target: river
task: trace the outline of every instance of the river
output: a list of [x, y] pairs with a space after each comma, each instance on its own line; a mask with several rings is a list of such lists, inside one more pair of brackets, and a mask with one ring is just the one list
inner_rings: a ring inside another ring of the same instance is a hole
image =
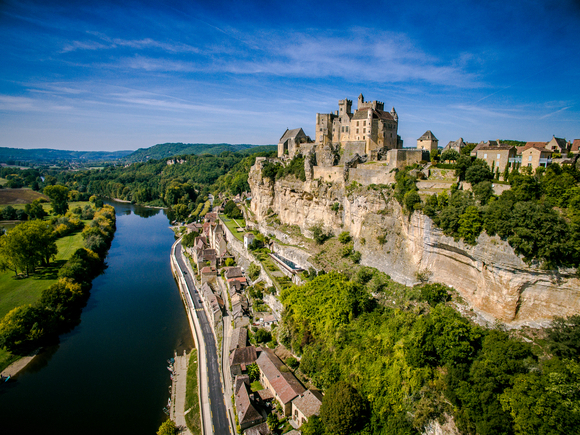
[[44, 351], [13, 381], [0, 386], [0, 434], [99, 434], [155, 434], [164, 417], [163, 408], [168, 402], [170, 380], [166, 360], [173, 356], [173, 352], [194, 347], [191, 334], [176, 284], [171, 273], [169, 254], [174, 238], [164, 211], [110, 201], [117, 211], [117, 229], [106, 262], [108, 266], [105, 272], [94, 280], [90, 298], [81, 316], [81, 323], [71, 332], [60, 337], [60, 344]]

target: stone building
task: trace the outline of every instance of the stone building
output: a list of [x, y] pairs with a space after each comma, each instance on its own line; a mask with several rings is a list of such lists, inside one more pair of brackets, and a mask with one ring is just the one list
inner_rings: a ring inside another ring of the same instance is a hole
[[430, 130], [427, 130], [421, 137], [417, 139], [417, 149], [425, 150], [431, 153], [438, 151], [438, 140]]
[[306, 391], [302, 385], [292, 373], [280, 370], [280, 368], [285, 366], [278, 357], [274, 353], [271, 349], [264, 348], [257, 360], [257, 363], [260, 369], [260, 381], [263, 386], [271, 391], [274, 397], [280, 404], [283, 410], [285, 416], [290, 416], [292, 412], [292, 401], [297, 397]]
[[551, 159], [553, 151], [546, 148], [546, 143], [539, 142], [528, 142], [521, 150], [521, 167], [525, 166], [530, 167], [534, 170], [541, 166], [544, 167], [551, 163]]
[[442, 152], [444, 152], [448, 150], [454, 150], [458, 152], [459, 153], [461, 153], [461, 151], [466, 145], [466, 144], [463, 139], [464, 138], [459, 138], [459, 139], [455, 141], [451, 141], [443, 148]]
[[545, 148], [553, 152], [556, 152], [561, 154], [565, 156], [570, 148], [568, 143], [567, 143], [566, 139], [554, 137], [546, 144]]
[[486, 161], [487, 164], [494, 174], [498, 171], [502, 173], [511, 161], [509, 160], [517, 155], [517, 148], [514, 146], [501, 144], [495, 145], [490, 144], [481, 146], [475, 151], [476, 158]]
[[576, 154], [580, 153], [580, 139], [574, 139], [570, 149], [570, 152]]
[[301, 426], [311, 417], [319, 414], [323, 396], [319, 391], [311, 390], [307, 390], [304, 394], [293, 400], [292, 405], [292, 418], [299, 428]]
[[362, 94], [359, 94], [357, 110], [352, 113], [352, 101], [347, 99], [339, 100], [339, 110], [332, 113], [325, 114], [317, 113], [316, 118], [316, 127], [315, 144], [322, 146], [332, 144], [340, 144], [345, 147], [348, 142], [361, 142], [363, 153], [370, 154], [372, 150], [383, 148], [391, 149], [402, 148], [402, 141], [398, 135], [398, 116], [394, 108], [389, 112], [384, 111], [384, 103], [379, 101], [365, 102]]
[[304, 132], [302, 128], [297, 128], [291, 130], [287, 129], [280, 139], [278, 145], [278, 157], [281, 157], [287, 154], [289, 158], [293, 158], [296, 153], [300, 150], [300, 145], [304, 143], [308, 143], [312, 142], [310, 138]]

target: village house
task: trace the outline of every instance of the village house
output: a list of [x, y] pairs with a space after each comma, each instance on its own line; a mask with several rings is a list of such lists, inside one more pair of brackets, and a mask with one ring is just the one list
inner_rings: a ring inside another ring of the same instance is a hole
[[257, 361], [258, 355], [255, 346], [248, 346], [234, 349], [231, 353], [229, 358], [230, 372], [233, 380], [237, 375], [241, 375], [247, 373], [247, 366]]
[[223, 300], [219, 296], [215, 295], [211, 287], [208, 282], [204, 282], [200, 289], [200, 295], [204, 304], [207, 313], [212, 325], [220, 324], [222, 320], [224, 305]]
[[248, 376], [244, 377], [242, 382], [235, 382], [235, 405], [239, 424], [242, 431], [248, 428], [256, 425], [264, 421], [262, 414], [256, 409], [255, 402], [255, 397], [253, 393], [251, 393]]
[[229, 351], [231, 352], [236, 349], [243, 348], [247, 346], [247, 328], [235, 328], [231, 334], [230, 346]]
[[243, 277], [243, 275], [241, 267], [234, 266], [236, 267], [231, 267], [225, 268], [224, 275], [227, 281], [229, 279]]
[[257, 363], [260, 369], [260, 382], [265, 388], [269, 389], [275, 399], [281, 406], [284, 411], [284, 416], [290, 416], [292, 412], [292, 400], [304, 393], [305, 389], [295, 376], [291, 373], [287, 371], [281, 371], [281, 367], [287, 368], [271, 349], [264, 348], [257, 360]]
[[[269, 428], [266, 422], [260, 424], [249, 428], [244, 431], [244, 435], [271, 435], [272, 433]], [[288, 435], [290, 433], [288, 433], [284, 435]]]
[[545, 148], [553, 152], [555, 152], [559, 153], [564, 156], [566, 155], [569, 149], [569, 145], [565, 139], [553, 136], [551, 140], [546, 144]]
[[451, 141], [443, 148], [442, 153], [449, 150], [454, 150], [459, 153], [461, 153], [461, 151], [466, 145], [466, 144], [463, 139], [464, 138], [459, 138], [459, 139], [455, 141]]
[[580, 153], [580, 139], [574, 139], [572, 144], [570, 148], [570, 152], [573, 152], [571, 153], [576, 154]]
[[511, 158], [515, 158], [518, 149], [514, 146], [501, 144], [498, 141], [498, 145], [484, 145], [476, 147], [478, 150], [474, 150], [476, 158], [486, 161], [493, 174], [494, 173], [499, 172], [501, 175], [509, 163]]
[[520, 162], [522, 167], [526, 166], [536, 170], [539, 166], [545, 167], [551, 163], [552, 151], [546, 148], [547, 142], [529, 142], [518, 150], [520, 155]]
[[318, 391], [308, 390], [303, 394], [292, 401], [292, 418], [299, 428], [301, 426], [311, 417], [318, 414], [322, 403], [322, 394]]
[[215, 283], [217, 276], [216, 268], [212, 266], [206, 266], [201, 269], [201, 282], [202, 284], [207, 283]]

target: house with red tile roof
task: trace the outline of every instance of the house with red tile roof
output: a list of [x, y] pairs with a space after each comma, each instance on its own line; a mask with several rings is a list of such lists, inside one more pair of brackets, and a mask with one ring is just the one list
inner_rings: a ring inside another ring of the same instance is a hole
[[290, 416], [292, 412], [292, 400], [304, 393], [306, 390], [294, 375], [288, 371], [288, 369], [270, 348], [264, 348], [256, 361], [260, 369], [260, 381], [264, 387], [270, 390], [274, 397], [280, 404], [286, 416]]

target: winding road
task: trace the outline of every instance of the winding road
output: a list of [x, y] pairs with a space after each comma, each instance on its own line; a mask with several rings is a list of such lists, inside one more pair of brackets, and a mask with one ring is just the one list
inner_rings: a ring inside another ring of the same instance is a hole
[[[230, 427], [227, 416], [223, 390], [220, 375], [216, 342], [203, 306], [200, 302], [200, 297], [196, 288], [192, 277], [186, 264], [187, 259], [183, 257], [181, 243], [176, 243], [174, 252], [176, 260], [186, 282], [187, 289], [194, 304], [204, 341], [207, 360], [207, 380], [210, 406], [213, 430], [214, 434], [230, 434]], [[207, 401], [208, 398], [201, 397], [201, 401]]]

